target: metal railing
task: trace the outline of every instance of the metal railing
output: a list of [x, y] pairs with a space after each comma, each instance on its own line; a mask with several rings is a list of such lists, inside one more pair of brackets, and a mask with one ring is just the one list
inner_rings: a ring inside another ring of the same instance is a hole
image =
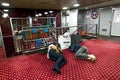
[[[65, 32], [69, 31], [70, 35], [74, 34], [79, 32], [80, 35], [82, 35], [82, 32], [85, 31], [87, 33], [87, 35], [96, 36], [97, 37], [98, 34], [98, 25], [97, 24], [79, 24], [78, 26], [68, 26], [68, 27], [56, 27], [56, 28], [55, 27], [51, 29], [50, 27], [50, 30], [54, 30], [52, 32], [54, 32], [54, 34], [55, 36], [52, 36], [55, 37], [55, 39], [57, 40], [59, 35], [63, 35]], [[75, 29], [74, 29], [75, 28]], [[73, 30], [72, 29], [73, 29]], [[72, 31], [72, 32], [71, 32]], [[51, 32], [50, 32], [51, 33]], [[53, 34], [53, 33], [52, 34]]]

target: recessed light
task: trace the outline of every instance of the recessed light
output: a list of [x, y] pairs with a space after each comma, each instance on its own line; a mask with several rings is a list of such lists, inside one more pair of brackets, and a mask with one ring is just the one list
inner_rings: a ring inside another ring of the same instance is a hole
[[10, 4], [8, 3], [2, 3], [2, 6], [10, 6]]
[[9, 14], [5, 13], [1, 16], [4, 18], [8, 17], [8, 15]]
[[67, 7], [63, 7], [64, 8], [61, 8], [65, 10], [69, 8]]
[[5, 12], [9, 12], [9, 10], [7, 9], [2, 10]]
[[80, 6], [80, 4], [75, 4], [72, 6], [76, 7]]
[[44, 14], [48, 14], [48, 12], [44, 12]]
[[86, 7], [86, 11], [88, 8], [89, 7]]
[[41, 12], [40, 14], [39, 12], [38, 16], [42, 16]]
[[53, 11], [49, 11], [49, 13], [53, 13]]
[[34, 16], [38, 17], [40, 15], [37, 14]]

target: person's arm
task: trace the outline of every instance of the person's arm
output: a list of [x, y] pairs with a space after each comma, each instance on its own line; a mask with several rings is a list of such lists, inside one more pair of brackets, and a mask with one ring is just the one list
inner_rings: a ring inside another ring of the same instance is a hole
[[62, 52], [61, 47], [59, 43], [56, 43], [55, 45], [59, 51], [61, 54]]
[[62, 51], [58, 46], [57, 49], [58, 49], [61, 54], [62, 52]]
[[55, 46], [51, 46], [51, 48], [56, 50], [56, 52], [61, 53], [62, 52], [61, 49]]

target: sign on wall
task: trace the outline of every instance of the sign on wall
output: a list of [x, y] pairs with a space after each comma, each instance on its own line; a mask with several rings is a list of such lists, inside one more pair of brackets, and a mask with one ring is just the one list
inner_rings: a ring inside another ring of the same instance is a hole
[[91, 18], [93, 19], [97, 19], [98, 17], [98, 11], [97, 10], [93, 10], [91, 13]]
[[120, 21], [120, 12], [115, 11], [114, 16], [114, 22], [119, 23]]

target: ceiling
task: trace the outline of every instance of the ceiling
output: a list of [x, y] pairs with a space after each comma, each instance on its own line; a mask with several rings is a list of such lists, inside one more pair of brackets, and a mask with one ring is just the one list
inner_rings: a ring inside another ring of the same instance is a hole
[[51, 10], [49, 9], [56, 10], [60, 10], [64, 7], [69, 7], [69, 9], [75, 8], [73, 6], [73, 4], [78, 3], [81, 5], [77, 8], [81, 9], [85, 9], [87, 6], [90, 10], [90, 8], [94, 8], [106, 6], [111, 6], [116, 4], [120, 4], [120, 0], [0, 0], [0, 3], [3, 3], [1, 2], [6, 2], [10, 3], [10, 7], [2, 7], [1, 4], [0, 5], [1, 8], [20, 8], [35, 9], [46, 9]]

